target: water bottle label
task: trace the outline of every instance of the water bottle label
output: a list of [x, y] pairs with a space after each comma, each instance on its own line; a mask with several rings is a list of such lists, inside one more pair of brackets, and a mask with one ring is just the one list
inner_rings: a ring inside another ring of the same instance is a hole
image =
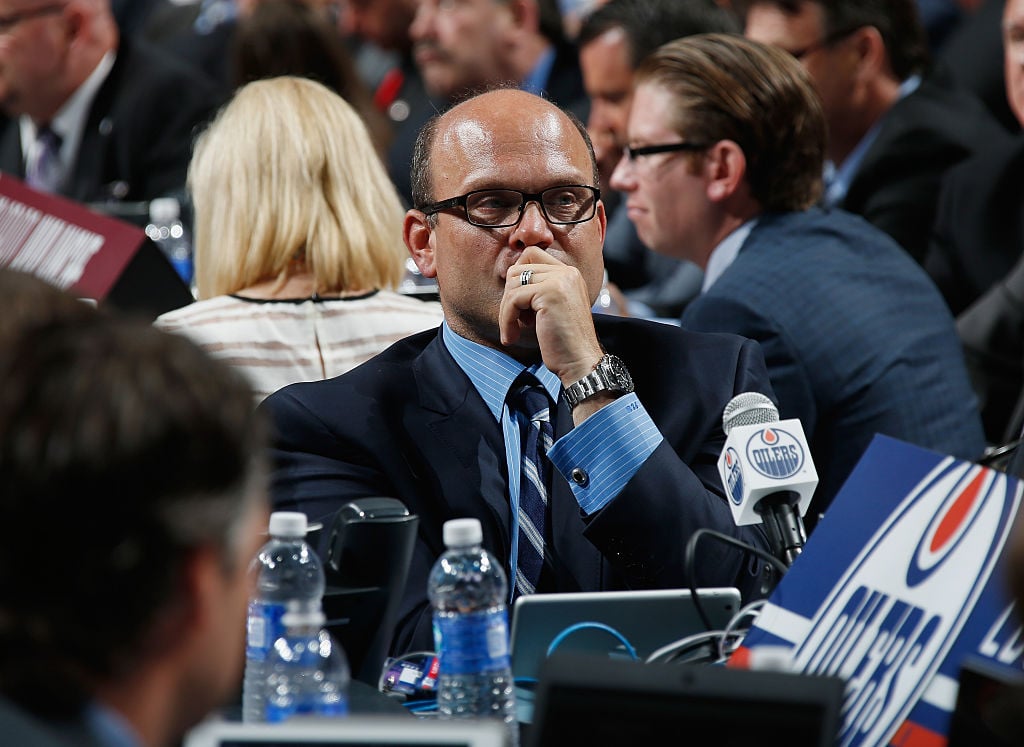
[[435, 640], [439, 654], [441, 674], [465, 674], [506, 669], [510, 666], [508, 647], [507, 615], [505, 609], [500, 609], [449, 616], [434, 615]]
[[264, 662], [271, 646], [284, 632], [284, 627], [281, 620], [286, 610], [285, 605], [252, 601], [249, 605], [247, 621], [247, 645], [246, 652], [247, 658]]

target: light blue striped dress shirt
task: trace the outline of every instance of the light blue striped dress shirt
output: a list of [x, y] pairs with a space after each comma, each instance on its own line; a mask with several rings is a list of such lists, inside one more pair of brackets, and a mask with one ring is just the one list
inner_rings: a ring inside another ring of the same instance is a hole
[[[616, 496], [660, 443], [662, 436], [635, 394], [628, 394], [613, 401], [556, 441], [548, 455], [553, 465], [567, 480], [582, 511], [588, 516], [599, 510]], [[518, 507], [520, 487], [521, 429], [526, 415], [510, 412], [506, 400], [510, 387], [526, 366], [501, 352], [461, 337], [443, 322], [442, 340], [460, 368], [465, 372], [495, 418], [502, 425], [509, 478], [509, 497], [512, 519], [510, 568], [515, 568], [518, 554]], [[556, 404], [562, 389], [560, 379], [542, 364], [527, 367], [538, 379]], [[570, 476], [577, 468], [589, 477], [582, 485]]]

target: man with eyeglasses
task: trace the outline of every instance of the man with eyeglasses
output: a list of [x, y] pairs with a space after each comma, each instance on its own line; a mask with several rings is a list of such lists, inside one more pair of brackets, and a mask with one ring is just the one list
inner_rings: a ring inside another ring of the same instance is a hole
[[799, 418], [807, 435], [820, 480], [804, 523], [811, 531], [877, 432], [962, 458], [978, 459], [984, 447], [980, 419], [951, 316], [929, 277], [884, 233], [850, 212], [817, 208], [826, 138], [825, 118], [809, 77], [791, 54], [737, 36], [705, 35], [678, 40], [660, 48], [640, 66], [628, 127], [629, 145], [612, 178], [612, 186], [628, 192], [626, 207], [643, 241], [656, 250], [689, 259], [705, 269], [703, 291], [683, 312], [682, 327], [705, 332], [730, 332], [759, 341], [783, 418]]
[[[602, 246], [606, 225], [593, 151], [583, 125], [540, 96], [504, 88], [474, 97], [432, 120], [419, 135], [412, 167], [415, 206], [405, 217], [404, 239], [423, 276], [436, 278], [446, 319], [441, 329], [407, 338], [362, 366], [336, 379], [288, 386], [263, 402], [276, 424], [274, 503], [327, 522], [346, 500], [378, 494], [398, 498], [419, 518], [419, 532], [392, 647], [395, 653], [433, 647], [427, 594], [427, 572], [444, 549], [441, 525], [450, 518], [477, 517], [483, 525], [484, 544], [505, 566], [513, 596], [535, 592], [678, 587], [693, 581], [702, 586], [738, 586], [748, 598], [763, 593], [764, 566], [727, 542], [706, 541], [690, 568], [685, 546], [697, 528], [711, 528], [763, 550], [768, 546], [760, 527], [735, 527], [715, 465], [724, 443], [721, 414], [732, 396], [747, 391], [771, 392], [757, 345], [737, 337], [688, 333], [672, 325], [590, 314], [602, 282]], [[544, 404], [526, 409], [519, 402], [535, 396]], [[532, 471], [523, 463], [533, 454]]]
[[120, 202], [137, 202], [168, 195], [182, 196], [194, 128], [206, 122], [222, 101], [221, 93], [208, 81], [164, 54], [119, 34], [108, 0], [0, 0], [0, 107], [8, 119], [0, 120], [0, 171], [22, 178], [34, 188], [102, 206]]
[[746, 0], [737, 4], [745, 19], [745, 36], [779, 46], [797, 58], [809, 72], [822, 102], [828, 127], [827, 173], [823, 204], [856, 212], [891, 235], [919, 262], [923, 261], [936, 212], [936, 199], [942, 176], [950, 167], [993, 142], [1005, 140], [1008, 134], [973, 95], [930, 82], [927, 39], [919, 18], [915, 0]]

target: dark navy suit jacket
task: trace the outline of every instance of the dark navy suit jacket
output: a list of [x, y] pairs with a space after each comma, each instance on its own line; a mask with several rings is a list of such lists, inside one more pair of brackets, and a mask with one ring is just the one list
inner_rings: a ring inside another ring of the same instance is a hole
[[[268, 397], [261, 407], [271, 415], [275, 428], [274, 508], [303, 511], [313, 520], [329, 518], [348, 500], [370, 496], [397, 497], [421, 520], [393, 647], [394, 652], [433, 647], [426, 591], [428, 572], [443, 550], [442, 524], [449, 519], [474, 516], [482, 522], [485, 547], [509, 567], [511, 521], [506, 460], [501, 427], [434, 331], [429, 331], [405, 339], [354, 370], [331, 380], [291, 385]], [[767, 549], [760, 526], [735, 528], [715, 465], [725, 440], [721, 425], [722, 410], [734, 395], [746, 391], [772, 392], [757, 344], [729, 335], [699, 335], [658, 323], [599, 317], [595, 321], [602, 344], [623, 359], [634, 377], [637, 394], [665, 438], [619, 495], [594, 515], [584, 519], [566, 480], [555, 471], [551, 495], [551, 540], [557, 572], [553, 592], [686, 586], [688, 579], [683, 556], [687, 540], [696, 529], [707, 526]], [[750, 572], [743, 552], [706, 538], [699, 547], [696, 580], [700, 586], [737, 586], [749, 596], [758, 594], [761, 580]], [[554, 425], [557, 438], [572, 428], [571, 414], [562, 396]]]
[[807, 434], [820, 482], [806, 522], [813, 528], [817, 513], [826, 508], [876, 432], [966, 459], [978, 459], [985, 445], [975, 396], [971, 389], [953, 319], [938, 291], [920, 267], [886, 235], [856, 216], [840, 211], [814, 210], [761, 216], [734, 262], [710, 288], [687, 306], [682, 318], [683, 326], [694, 330], [730, 332], [757, 340], [761, 345], [783, 419], [799, 418]]
[[1024, 251], [1024, 135], [997, 144], [954, 168], [945, 177], [939, 199], [939, 209], [924, 266], [945, 298], [954, 315], [958, 315], [1010, 272]]
[[913, 92], [896, 103], [883, 119], [876, 139], [868, 149], [839, 207], [858, 214], [888, 233], [920, 263], [927, 252], [930, 232], [935, 220], [938, 196], [942, 178], [951, 167], [985, 148], [1006, 141], [1010, 136], [979, 101], [967, 92], [950, 89], [925, 81]]

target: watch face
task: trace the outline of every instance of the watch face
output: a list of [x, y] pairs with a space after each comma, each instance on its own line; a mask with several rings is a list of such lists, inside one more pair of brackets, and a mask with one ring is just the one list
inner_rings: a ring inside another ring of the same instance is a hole
[[611, 388], [629, 393], [633, 391], [633, 382], [630, 374], [621, 359], [616, 356], [611, 355], [607, 355], [603, 361], [604, 372], [608, 378]]

